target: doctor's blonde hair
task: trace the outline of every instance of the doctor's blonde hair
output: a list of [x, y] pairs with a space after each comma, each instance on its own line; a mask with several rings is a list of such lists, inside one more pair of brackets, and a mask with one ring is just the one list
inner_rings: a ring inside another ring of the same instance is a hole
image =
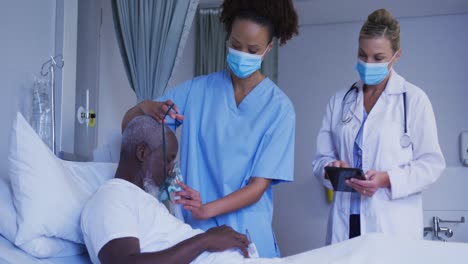
[[400, 49], [400, 26], [398, 20], [395, 19], [388, 10], [384, 9], [378, 9], [373, 12], [368, 16], [367, 20], [362, 27], [360, 32], [359, 39], [366, 38], [377, 38], [384, 37], [390, 40], [394, 53]]

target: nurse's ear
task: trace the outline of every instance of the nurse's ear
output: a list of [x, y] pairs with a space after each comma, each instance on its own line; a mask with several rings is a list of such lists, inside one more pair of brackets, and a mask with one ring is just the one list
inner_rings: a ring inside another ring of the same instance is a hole
[[273, 48], [274, 43], [274, 39], [272, 39], [272, 40], [267, 46], [267, 48], [266, 48], [262, 58], [263, 61], [267, 55]]
[[267, 47], [268, 51], [266, 52], [269, 52], [273, 49], [274, 45], [275, 38], [274, 40], [274, 37], [270, 43], [269, 43]]

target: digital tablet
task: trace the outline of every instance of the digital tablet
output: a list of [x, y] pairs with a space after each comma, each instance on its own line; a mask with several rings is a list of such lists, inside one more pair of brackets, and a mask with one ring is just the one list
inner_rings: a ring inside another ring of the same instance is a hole
[[355, 192], [355, 190], [350, 187], [346, 184], [346, 180], [352, 178], [356, 178], [360, 180], [366, 180], [365, 173], [361, 170], [363, 169], [355, 168], [351, 168], [331, 167], [325, 167], [325, 171], [332, 184], [333, 188], [336, 191], [349, 192]]

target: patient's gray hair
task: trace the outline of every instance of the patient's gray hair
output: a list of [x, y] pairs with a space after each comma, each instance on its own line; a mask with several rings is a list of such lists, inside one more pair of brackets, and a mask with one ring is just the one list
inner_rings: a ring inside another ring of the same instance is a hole
[[121, 151], [121, 155], [125, 153], [129, 154], [134, 152], [137, 145], [140, 144], [145, 144], [149, 146], [152, 150], [159, 148], [162, 144], [162, 125], [155, 120], [151, 117], [147, 115], [141, 115], [132, 119], [123, 132], [122, 137]]

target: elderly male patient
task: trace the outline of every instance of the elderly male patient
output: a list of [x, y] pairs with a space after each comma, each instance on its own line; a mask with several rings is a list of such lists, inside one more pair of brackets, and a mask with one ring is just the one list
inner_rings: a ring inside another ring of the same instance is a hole
[[[86, 204], [81, 216], [81, 226], [88, 251], [93, 263], [187, 263], [241, 263], [247, 254], [248, 241], [245, 236], [226, 226], [213, 228], [205, 232], [194, 229], [180, 221], [169, 213], [163, 204], [157, 199], [159, 190], [173, 166], [178, 147], [177, 139], [171, 129], [165, 128], [167, 162], [163, 160], [162, 134], [163, 130], [161, 125], [149, 116], [138, 116], [131, 121], [123, 133], [120, 160], [115, 177], [102, 185]], [[168, 171], [164, 171], [164, 161]]]

